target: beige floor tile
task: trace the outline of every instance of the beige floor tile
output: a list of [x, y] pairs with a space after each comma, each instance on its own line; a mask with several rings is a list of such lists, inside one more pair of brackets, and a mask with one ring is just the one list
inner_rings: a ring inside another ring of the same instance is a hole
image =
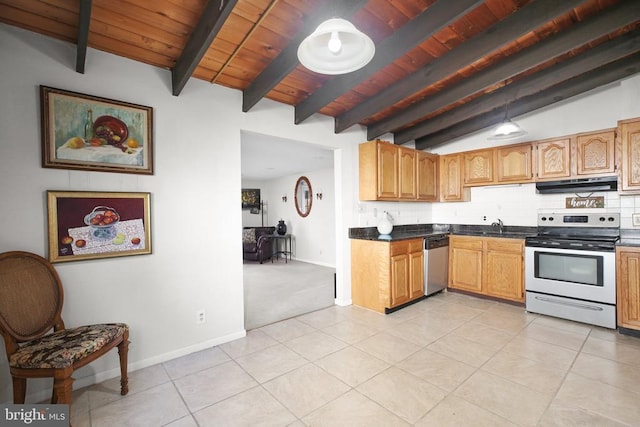
[[445, 393], [439, 388], [395, 367], [391, 367], [357, 387], [357, 391], [375, 401], [385, 408], [397, 415], [409, 423], [414, 423], [445, 397]]
[[427, 310], [422, 313], [418, 313], [417, 316], [410, 320], [409, 323], [413, 324], [424, 325], [435, 330], [442, 331], [446, 333], [450, 332], [466, 323], [469, 320], [465, 318], [453, 318], [450, 316], [436, 310]]
[[398, 427], [409, 426], [409, 424], [356, 391], [352, 390], [343, 395], [317, 410], [304, 417], [303, 420], [306, 425], [317, 427], [334, 427], [338, 426], [359, 427]]
[[447, 356], [431, 351], [427, 349], [423, 349], [413, 354], [406, 359], [398, 363], [397, 367], [438, 387], [449, 392], [453, 391], [471, 375], [475, 372], [477, 368], [455, 360]]
[[450, 395], [442, 401], [414, 425], [417, 427], [460, 427], [464, 426], [483, 427], [516, 427], [517, 425], [501, 417], [471, 403], [457, 397]]
[[390, 364], [394, 364], [404, 359], [419, 350], [420, 346], [407, 341], [384, 332], [381, 332], [367, 339], [354, 344], [354, 346]]
[[615, 387], [638, 393], [640, 393], [640, 370], [637, 366], [621, 363], [589, 354], [581, 353], [577, 358], [571, 370], [573, 372], [587, 378], [605, 383]]
[[529, 359], [516, 354], [502, 351], [498, 353], [487, 362], [481, 369], [509, 380], [525, 386], [542, 393], [553, 394], [557, 391], [563, 380], [566, 374], [566, 370], [550, 364]]
[[346, 343], [320, 331], [317, 331], [291, 340], [284, 343], [289, 348], [311, 361], [315, 360], [337, 351], [347, 346]]
[[522, 310], [519, 312], [513, 312], [510, 310], [495, 310], [493, 308], [474, 318], [474, 323], [481, 324], [510, 333], [518, 333], [524, 329], [527, 325], [535, 319], [535, 317], [528, 315]]
[[571, 332], [583, 335], [589, 335], [592, 329], [591, 326], [586, 324], [572, 321], [549, 316], [539, 316], [531, 323], [534, 325], [539, 325], [547, 327], [560, 329]]
[[218, 347], [213, 347], [165, 362], [163, 364], [170, 378], [175, 379], [221, 364], [230, 360], [229, 356]]
[[486, 372], [478, 371], [456, 390], [453, 394], [495, 414], [522, 426], [535, 426], [545, 411], [552, 398], [552, 394], [544, 394]]
[[507, 332], [502, 330], [496, 329], [490, 326], [471, 321], [452, 331], [452, 335], [463, 337], [471, 341], [491, 347], [497, 350], [503, 347], [507, 343], [514, 338], [515, 334], [511, 332]]
[[304, 366], [268, 382], [263, 385], [276, 399], [286, 407], [295, 415], [300, 418], [310, 413], [347, 392], [351, 388], [333, 376], [329, 374], [313, 364], [309, 364]]
[[483, 311], [489, 310], [492, 307], [498, 303], [494, 301], [473, 297], [464, 295], [460, 295], [460, 298], [456, 298], [455, 303], [468, 307]]
[[534, 339], [539, 341], [565, 347], [574, 350], [580, 350], [586, 339], [586, 334], [572, 332], [556, 328], [540, 325], [533, 322], [521, 331], [519, 335], [527, 339]]
[[259, 329], [249, 331], [245, 337], [218, 346], [231, 357], [236, 358], [250, 354], [278, 344], [278, 341]]
[[458, 303], [447, 303], [435, 307], [429, 312], [433, 313], [437, 313], [443, 318], [449, 321], [457, 321], [462, 320], [467, 321], [472, 319], [484, 313], [484, 311], [479, 309], [474, 308]]
[[451, 331], [452, 329], [451, 325], [442, 326], [438, 325], [434, 325], [434, 322], [426, 322], [421, 318], [410, 320], [400, 327], [388, 329], [385, 332], [392, 335], [413, 343], [422, 347], [431, 343], [442, 337]]
[[627, 424], [623, 424], [602, 416], [595, 414], [583, 409], [572, 407], [564, 407], [553, 402], [538, 424], [538, 427], [587, 427], [591, 426], [598, 427], [628, 427]]
[[76, 412], [72, 410], [70, 414], [70, 424], [76, 427], [91, 427], [91, 419], [89, 411], [80, 412]]
[[628, 364], [640, 367], [640, 346], [630, 345], [623, 341], [608, 341], [596, 338], [590, 336], [587, 340], [582, 351], [586, 353]]
[[391, 318], [388, 315], [357, 307], [351, 314], [350, 320], [363, 324], [381, 331], [395, 326], [405, 322], [407, 320]]
[[259, 382], [263, 383], [308, 363], [307, 360], [282, 344], [267, 348], [259, 352], [240, 357], [236, 359], [237, 363]]
[[186, 376], [174, 381], [177, 388], [190, 410], [194, 412], [215, 403], [258, 385], [256, 381], [234, 362], [230, 361], [221, 365], [201, 371], [196, 374]]
[[640, 338], [633, 336], [622, 334], [615, 330], [597, 327], [593, 327], [589, 337], [591, 338], [595, 338], [607, 341], [616, 342], [621, 344], [625, 344], [633, 346], [640, 347]]
[[597, 415], [634, 426], [640, 425], [640, 394], [614, 387], [570, 372], [557, 394], [554, 403], [566, 407], [578, 408]]
[[[168, 374], [162, 364], [159, 364], [128, 373], [128, 377], [129, 395], [145, 390], [170, 381]], [[90, 407], [94, 409], [114, 401], [122, 398], [120, 391], [120, 376], [92, 386], [87, 389]]]
[[427, 346], [427, 349], [452, 358], [458, 361], [472, 366], [479, 367], [487, 361], [496, 352], [495, 348], [469, 340], [465, 338], [449, 334]]
[[539, 341], [534, 339], [529, 339], [522, 336], [518, 336], [504, 346], [501, 351], [503, 351], [519, 355], [525, 358], [548, 364], [551, 366], [557, 367], [564, 370], [568, 370], [579, 352], [567, 348]]
[[296, 319], [315, 328], [320, 329], [336, 324], [347, 319], [347, 315], [341, 306], [332, 306], [327, 308], [299, 316]]
[[265, 333], [276, 340], [280, 342], [288, 341], [306, 334], [316, 331], [316, 329], [309, 325], [300, 321], [296, 318], [292, 318], [262, 327], [258, 330]]
[[296, 417], [260, 386], [246, 391], [195, 413], [195, 417], [200, 427], [237, 426], [271, 426], [276, 427], [285, 426], [295, 421]]
[[115, 426], [124, 427], [155, 427], [175, 421], [188, 415], [189, 411], [172, 383], [167, 383], [132, 395], [91, 411], [91, 427], [111, 427]]
[[365, 352], [353, 347], [348, 347], [315, 361], [315, 364], [349, 385], [354, 387], [368, 380], [389, 367], [388, 363], [376, 358]]
[[177, 420], [166, 425], [166, 427], [199, 427], [192, 415], [191, 415], [184, 417]]
[[367, 325], [350, 320], [346, 320], [322, 329], [322, 331], [343, 341], [349, 344], [353, 344], [376, 334], [380, 330]]

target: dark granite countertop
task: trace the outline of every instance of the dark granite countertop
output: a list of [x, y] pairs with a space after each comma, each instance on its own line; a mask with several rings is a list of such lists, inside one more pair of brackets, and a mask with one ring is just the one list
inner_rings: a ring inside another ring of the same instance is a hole
[[528, 236], [535, 236], [537, 233], [537, 227], [514, 226], [505, 226], [501, 234], [496, 228], [489, 225], [470, 225], [448, 224], [419, 224], [415, 225], [396, 225], [390, 235], [380, 235], [375, 227], [349, 228], [349, 238], [354, 239], [368, 240], [395, 241], [419, 238], [424, 238], [432, 236], [445, 234], [488, 237], [509, 238], [523, 239]]
[[640, 230], [626, 229], [620, 229], [620, 240], [616, 243], [618, 247], [619, 246], [640, 247]]

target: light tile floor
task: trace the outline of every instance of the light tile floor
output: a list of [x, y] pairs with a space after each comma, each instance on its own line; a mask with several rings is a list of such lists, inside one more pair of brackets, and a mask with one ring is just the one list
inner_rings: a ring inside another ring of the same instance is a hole
[[119, 378], [76, 391], [71, 411], [74, 426], [180, 426], [408, 426], [640, 426], [640, 340], [597, 327], [526, 313], [523, 308], [453, 293], [443, 293], [386, 316], [360, 308], [335, 306], [249, 331], [245, 338], [129, 374], [130, 393], [124, 398], [118, 394]]

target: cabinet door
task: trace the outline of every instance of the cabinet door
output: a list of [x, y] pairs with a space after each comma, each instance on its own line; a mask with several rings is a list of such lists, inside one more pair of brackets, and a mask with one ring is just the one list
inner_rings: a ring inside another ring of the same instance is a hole
[[418, 200], [425, 201], [438, 201], [439, 168], [439, 159], [437, 155], [421, 151], [417, 151], [416, 166], [416, 173], [417, 195]]
[[536, 147], [537, 151], [537, 179], [552, 179], [565, 178], [571, 175], [570, 151], [571, 145], [571, 138], [567, 138], [557, 140], [537, 143]]
[[416, 181], [416, 151], [408, 148], [398, 147], [399, 159], [399, 197], [405, 199], [409, 199], [413, 200], [417, 198]]
[[495, 150], [489, 149], [490, 150], [485, 150], [466, 152], [464, 154], [464, 186], [485, 185], [490, 184], [494, 182], [494, 158]]
[[410, 273], [410, 268], [409, 255], [406, 253], [402, 254], [391, 256], [391, 297], [390, 306], [394, 307], [410, 301], [410, 282], [411, 278]]
[[633, 120], [623, 121], [619, 122], [619, 129], [621, 141], [622, 161], [622, 190], [634, 193], [640, 191], [640, 120]]
[[420, 250], [409, 254], [410, 274], [409, 293], [410, 293], [409, 297], [413, 300], [424, 295], [424, 253], [422, 249]]
[[617, 257], [617, 320], [618, 326], [640, 330], [640, 248], [632, 248], [616, 247]]
[[440, 200], [445, 202], [450, 201], [464, 201], [468, 200], [470, 194], [468, 189], [464, 189], [462, 184], [463, 176], [463, 163], [462, 154], [453, 154], [449, 155], [440, 156]]
[[524, 275], [523, 258], [524, 242], [520, 240], [516, 241], [509, 239], [501, 239], [499, 240], [487, 240], [485, 243], [485, 284], [484, 288], [487, 295], [511, 300], [519, 302], [524, 302]]
[[577, 160], [577, 175], [612, 174], [615, 170], [615, 160], [614, 156], [615, 150], [615, 129], [599, 132], [578, 134], [576, 138]]
[[532, 154], [533, 149], [532, 144], [518, 144], [520, 145], [498, 148], [497, 151], [497, 183], [516, 183], [531, 182], [533, 179]]
[[481, 239], [470, 237], [450, 236], [449, 258], [449, 272], [448, 287], [479, 293], [482, 293], [482, 260], [483, 244]]
[[399, 166], [399, 147], [388, 143], [378, 143], [377, 149], [378, 153], [377, 162], [378, 160], [378, 198], [397, 198], [399, 194], [399, 184], [398, 180]]

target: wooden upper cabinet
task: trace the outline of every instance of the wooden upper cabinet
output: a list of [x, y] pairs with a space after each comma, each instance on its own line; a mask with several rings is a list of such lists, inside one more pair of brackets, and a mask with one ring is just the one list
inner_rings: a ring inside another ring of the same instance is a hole
[[378, 171], [378, 185], [377, 196], [380, 198], [397, 198], [399, 194], [399, 174], [398, 176], [399, 168], [399, 152], [398, 147], [390, 144], [380, 143], [377, 146], [378, 157], [377, 155]]
[[438, 192], [439, 176], [439, 156], [434, 154], [429, 153], [422, 151], [416, 151], [416, 173], [417, 199], [421, 201], [438, 201], [439, 191]]
[[537, 156], [537, 180], [567, 178], [571, 176], [571, 138], [564, 138], [562, 139], [542, 141], [536, 144]]
[[589, 175], [610, 174], [614, 173], [616, 168], [615, 161], [615, 128], [602, 131], [576, 134], [576, 151], [577, 157], [576, 166], [577, 168], [576, 173], [578, 176]]
[[398, 176], [399, 184], [399, 192], [398, 197], [406, 199], [414, 199], [417, 197], [416, 174], [416, 151], [412, 149], [403, 147], [397, 147], [399, 159], [399, 172]]
[[521, 183], [533, 181], [533, 159], [532, 157], [533, 147], [531, 143], [496, 148], [496, 179], [497, 183]]
[[463, 154], [460, 153], [445, 155], [440, 156], [440, 201], [446, 202], [457, 201], [467, 201], [470, 197], [470, 192], [468, 188], [463, 187], [463, 169]]
[[640, 192], [640, 119], [618, 121], [618, 128], [621, 145], [622, 164], [621, 169], [621, 192], [636, 193]]
[[359, 200], [390, 200], [397, 199], [399, 194], [399, 147], [390, 143], [376, 140], [365, 143], [359, 145]]
[[486, 185], [494, 183], [494, 167], [495, 149], [487, 149], [485, 150], [470, 151], [464, 153], [464, 186]]

